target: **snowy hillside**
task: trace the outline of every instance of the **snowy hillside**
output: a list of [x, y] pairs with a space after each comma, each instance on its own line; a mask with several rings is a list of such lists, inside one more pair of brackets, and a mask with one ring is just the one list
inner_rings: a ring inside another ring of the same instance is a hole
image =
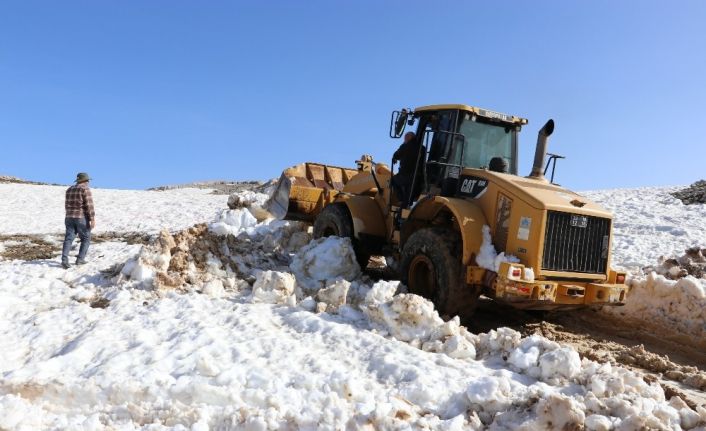
[[[227, 196], [209, 194], [209, 190], [193, 189], [177, 189], [166, 192], [156, 191], [138, 191], [103, 189], [93, 189], [93, 197], [96, 209], [97, 224], [94, 232], [139, 232], [156, 233], [163, 228], [172, 229], [181, 229], [189, 227], [197, 221], [205, 221], [213, 219], [226, 205]], [[64, 233], [64, 192], [67, 187], [57, 186], [17, 184], [0, 184], [0, 234], [41, 234]]]
[[[305, 224], [262, 219], [262, 213], [246, 208], [227, 210], [227, 196], [210, 195], [206, 190], [180, 189], [157, 192], [94, 190], [99, 231], [155, 233], [150, 245], [128, 244], [117, 239], [92, 245], [88, 265], [62, 270], [58, 260], [0, 260], [0, 430], [72, 429], [94, 430], [322, 429], [496, 429], [500, 430], [579, 429], [705, 429], [706, 409], [667, 395], [658, 382], [635, 371], [581, 357], [573, 348], [536, 335], [525, 337], [508, 327], [481, 334], [470, 333], [455, 320], [443, 322], [428, 301], [408, 293], [396, 282], [374, 282], [360, 272], [348, 241], [334, 238], [312, 241]], [[705, 230], [705, 205], [685, 207], [659, 189], [586, 193], [616, 210], [615, 262], [634, 270], [700, 242]], [[55, 235], [62, 231], [63, 187], [0, 184], [0, 234]], [[696, 280], [689, 294], [702, 295], [706, 287], [703, 280]], [[682, 298], [675, 281], [663, 279], [674, 298]], [[241, 201], [259, 203], [265, 196], [244, 192]], [[634, 272], [635, 292], [647, 285], [646, 277]], [[683, 316], [665, 308], [659, 315], [679, 320]], [[703, 314], [687, 317], [704, 325]]]
[[[661, 259], [681, 257], [691, 247], [706, 248], [706, 204], [685, 205], [670, 194], [680, 187], [596, 191], [583, 194], [599, 202], [612, 211], [615, 217], [614, 228], [613, 264], [630, 270], [633, 276], [630, 281], [631, 287], [628, 304], [624, 307], [608, 310], [614, 314], [633, 319], [662, 335], [680, 341], [697, 345], [706, 351], [706, 279], [689, 276], [672, 280], [656, 273], [643, 274], [642, 267], [657, 266]], [[695, 256], [693, 263], [703, 265], [706, 261], [703, 256]]]

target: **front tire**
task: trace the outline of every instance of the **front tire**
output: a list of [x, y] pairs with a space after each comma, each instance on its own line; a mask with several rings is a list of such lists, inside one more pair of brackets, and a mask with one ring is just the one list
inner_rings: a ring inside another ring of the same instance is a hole
[[401, 267], [401, 279], [407, 285], [410, 292], [424, 297], [432, 301], [440, 315], [450, 318], [458, 314], [463, 319], [470, 317], [475, 307], [479, 294], [470, 286], [466, 285], [463, 275], [461, 258], [462, 252], [462, 243], [459, 233], [447, 228], [425, 228], [413, 233], [405, 244], [402, 252]]
[[350, 239], [353, 245], [357, 260], [362, 269], [365, 270], [368, 264], [371, 255], [365, 251], [354, 237], [354, 230], [351, 216], [347, 206], [343, 203], [334, 203], [325, 206], [314, 222], [313, 229], [313, 237], [316, 239], [329, 236], [337, 236]]

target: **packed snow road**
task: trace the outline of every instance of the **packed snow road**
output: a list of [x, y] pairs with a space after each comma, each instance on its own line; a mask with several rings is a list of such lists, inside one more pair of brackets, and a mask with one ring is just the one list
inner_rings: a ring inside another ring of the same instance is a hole
[[[500, 324], [477, 333], [468, 332], [457, 320], [442, 321], [429, 301], [407, 293], [397, 282], [374, 281], [359, 271], [349, 242], [334, 238], [312, 241], [304, 224], [264, 220], [256, 208], [265, 196], [244, 192], [238, 199], [244, 208], [226, 210], [226, 198], [200, 190], [181, 189], [158, 192], [96, 190], [95, 195], [99, 225], [116, 233], [91, 248], [88, 265], [64, 271], [56, 259], [0, 260], [0, 429], [446, 429], [622, 429], [705, 429], [706, 411], [700, 403], [665, 386], [656, 376], [589, 353], [571, 340], [550, 341], [551, 331], [524, 334]], [[9, 235], [49, 235], [54, 243], [61, 224], [63, 187], [0, 185], [0, 202], [13, 202], [13, 212], [0, 212], [0, 232]], [[674, 314], [683, 308], [667, 306], [647, 316], [656, 322], [676, 321], [698, 335], [698, 314]], [[678, 221], [686, 210], [675, 205], [668, 211], [686, 234], [660, 245], [670, 254], [686, 246], [697, 227]], [[626, 237], [648, 248], [650, 231], [643, 227], [644, 238]], [[695, 290], [674, 289], [676, 304]], [[123, 239], [154, 235], [149, 245]], [[641, 196], [644, 214], [656, 203]], [[636, 274], [634, 292], [639, 292], [645, 277]], [[23, 225], [16, 220], [18, 213], [31, 218], [31, 224]], [[658, 280], [664, 289], [673, 288], [678, 281]], [[637, 192], [619, 191], [624, 201]], [[633, 250], [616, 243], [618, 260], [622, 250]], [[663, 191], [653, 190], [656, 201], [663, 199]], [[624, 316], [640, 317], [627, 307]], [[15, 243], [5, 248], [20, 251]]]

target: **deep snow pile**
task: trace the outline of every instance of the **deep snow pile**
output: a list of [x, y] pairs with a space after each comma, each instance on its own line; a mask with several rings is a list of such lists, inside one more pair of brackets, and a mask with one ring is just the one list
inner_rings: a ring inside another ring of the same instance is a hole
[[[9, 281], [0, 285], [4, 294], [11, 285], [17, 299], [3, 306], [3, 316], [9, 317], [2, 329], [17, 336], [5, 341], [1, 406], [4, 413], [0, 427], [26, 429], [70, 426], [94, 429], [142, 424], [158, 429], [175, 426], [228, 427], [255, 429], [338, 429], [349, 427], [432, 429], [580, 429], [690, 428], [706, 421], [706, 410], [693, 411], [677, 399], [667, 402], [658, 383], [648, 383], [631, 371], [580, 359], [575, 351], [537, 336], [525, 338], [507, 328], [480, 335], [470, 334], [454, 320], [443, 322], [428, 301], [411, 294], [395, 294], [397, 283], [382, 282], [357, 290], [361, 306], [356, 309], [343, 304], [333, 313], [316, 314], [308, 311], [306, 298], [297, 306], [291, 273], [262, 271], [251, 292], [220, 299], [196, 293], [154, 295], [147, 291], [81, 282], [75, 292], [66, 281], [79, 280], [86, 275], [71, 274], [47, 287], [31, 280], [32, 268], [16, 263], [9, 268]], [[100, 293], [110, 301], [106, 309], [90, 307], [88, 299]], [[261, 296], [264, 291], [284, 293], [288, 300]], [[24, 279], [31, 282], [18, 291], [15, 284]], [[331, 244], [318, 243], [321, 250], [330, 251]], [[118, 252], [106, 246], [100, 253]], [[44, 291], [41, 303], [33, 300]]]
[[607, 311], [622, 316], [626, 316], [643, 321], [652, 326], [656, 324], [674, 335], [694, 337], [690, 344], [703, 343], [706, 338], [706, 280], [688, 276], [675, 281], [653, 272], [644, 277], [630, 279], [629, 283], [631, 290], [624, 307], [607, 309]]
[[[693, 277], [699, 274], [703, 257], [701, 249], [706, 231], [706, 204], [686, 205], [671, 195], [677, 188], [672, 187], [597, 191], [583, 193], [614, 212], [613, 265], [630, 270], [629, 284], [631, 288], [624, 307], [606, 308], [606, 312], [629, 318], [661, 334], [681, 340], [695, 346], [706, 344], [706, 279]], [[648, 266], [656, 262], [657, 266]], [[692, 276], [686, 276], [691, 270]]]
[[[211, 224], [203, 223], [178, 232], [162, 231], [148, 247], [103, 242], [91, 249], [89, 265], [64, 271], [54, 261], [0, 262], [0, 412], [0, 429], [308, 429], [626, 429], [690, 429], [706, 423], [706, 409], [691, 410], [677, 397], [667, 401], [661, 386], [625, 369], [583, 359], [572, 349], [537, 336], [522, 338], [518, 332], [504, 328], [484, 334], [471, 334], [455, 320], [444, 322], [429, 301], [406, 292], [398, 282], [372, 282], [360, 273], [349, 241], [330, 237], [310, 242], [305, 225], [267, 221], [244, 227], [242, 218], [219, 214]], [[219, 230], [217, 223], [226, 223], [233, 229]]]

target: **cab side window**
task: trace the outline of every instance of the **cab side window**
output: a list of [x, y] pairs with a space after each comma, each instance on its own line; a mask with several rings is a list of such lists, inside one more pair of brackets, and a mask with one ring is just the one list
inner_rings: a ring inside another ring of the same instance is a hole
[[430, 185], [437, 185], [441, 179], [441, 174], [444, 170], [444, 166], [438, 163], [453, 163], [453, 154], [450, 154], [453, 150], [452, 142], [450, 132], [454, 131], [455, 115], [455, 111], [442, 111], [430, 117], [426, 125], [425, 134], [426, 142], [431, 142], [429, 152], [427, 171], [427, 177]]

